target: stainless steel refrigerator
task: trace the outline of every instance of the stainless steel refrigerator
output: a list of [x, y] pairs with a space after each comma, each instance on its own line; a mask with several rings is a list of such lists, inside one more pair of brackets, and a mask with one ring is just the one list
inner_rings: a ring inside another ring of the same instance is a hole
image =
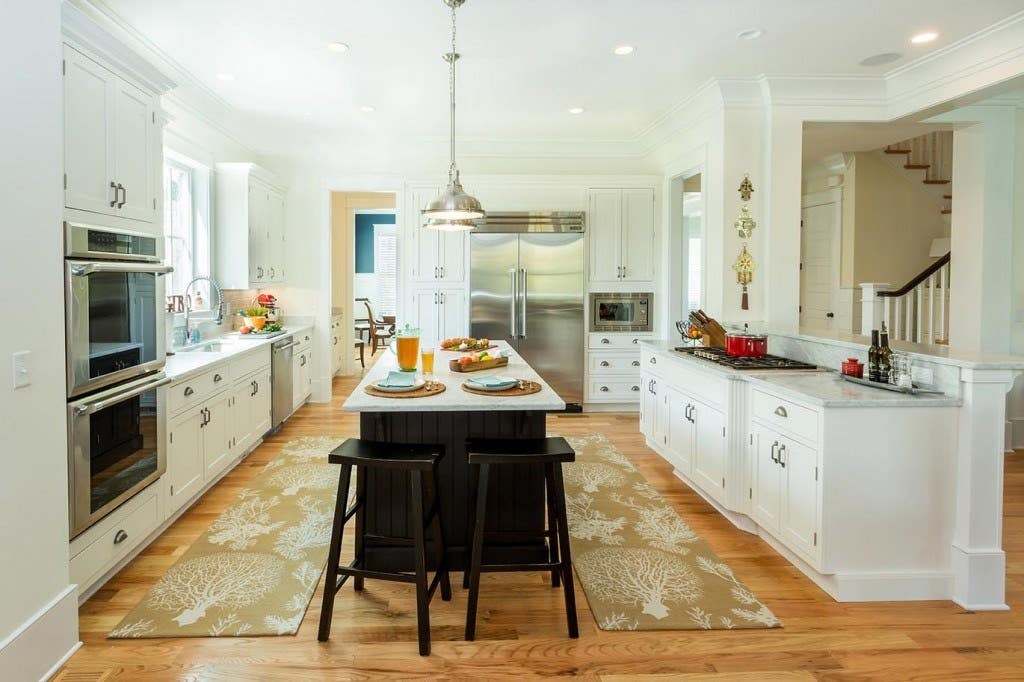
[[585, 259], [583, 213], [534, 213], [528, 214], [492, 213], [470, 236], [470, 327], [472, 337], [506, 340], [553, 388], [571, 409], [582, 404], [584, 392], [584, 273]]

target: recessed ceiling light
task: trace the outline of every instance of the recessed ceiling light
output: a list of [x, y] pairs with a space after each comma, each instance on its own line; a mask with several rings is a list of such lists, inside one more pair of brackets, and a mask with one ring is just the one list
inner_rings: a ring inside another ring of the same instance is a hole
[[235, 75], [230, 73], [218, 73], [217, 78], [222, 81], [229, 82], [235, 80]]
[[877, 66], [894, 62], [898, 60], [903, 56], [899, 53], [881, 53], [866, 58], [860, 61], [860, 65], [868, 67]]
[[584, 113], [585, 109], [582, 107], [575, 106], [577, 107], [572, 107], [568, 110], [570, 114], [574, 114], [576, 115]]
[[362, 105], [359, 110], [365, 113], [372, 113], [376, 110], [374, 106], [368, 105]]
[[613, 52], [616, 55], [620, 56], [624, 56], [632, 54], [635, 50], [635, 46], [623, 44], [618, 46], [614, 47]]
[[763, 36], [764, 32], [762, 29], [756, 28], [752, 28], [737, 32], [737, 38], [744, 40], [755, 40]]
[[910, 42], [913, 44], [923, 44], [931, 42], [935, 40], [939, 37], [939, 33], [932, 31], [928, 31], [917, 34], [911, 37]]
[[349, 44], [342, 42], [331, 42], [327, 44], [327, 49], [333, 52], [342, 53], [347, 52], [350, 48]]

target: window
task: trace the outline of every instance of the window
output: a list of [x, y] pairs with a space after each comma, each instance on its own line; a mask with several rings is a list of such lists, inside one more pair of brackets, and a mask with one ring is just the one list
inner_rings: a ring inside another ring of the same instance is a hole
[[[167, 295], [183, 295], [189, 282], [197, 276], [209, 276], [211, 260], [211, 234], [209, 222], [209, 171], [203, 166], [169, 150], [165, 150], [164, 175], [164, 221], [166, 240], [166, 260], [174, 269], [167, 279]], [[208, 286], [200, 287], [200, 293], [205, 300], [209, 300]]]
[[374, 225], [374, 247], [376, 286], [377, 291], [376, 300], [381, 315], [395, 315], [397, 303], [397, 231], [395, 225], [391, 224], [379, 225]]

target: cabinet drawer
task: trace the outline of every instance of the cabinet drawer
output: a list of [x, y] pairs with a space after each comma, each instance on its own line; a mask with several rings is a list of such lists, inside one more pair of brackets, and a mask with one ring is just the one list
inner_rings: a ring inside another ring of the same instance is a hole
[[597, 350], [605, 349], [603, 350], [627, 349], [634, 350], [638, 349], [641, 341], [649, 339], [654, 336], [650, 333], [638, 333], [634, 334], [624, 333], [607, 333], [593, 332], [588, 334], [588, 347]]
[[605, 353], [596, 351], [589, 354], [589, 367], [591, 375], [621, 374], [625, 373], [639, 375], [640, 369], [640, 353]]
[[107, 530], [94, 541], [82, 549], [70, 561], [71, 581], [79, 585], [80, 590], [87, 589], [93, 580], [110, 568], [132, 551], [152, 532], [156, 529], [160, 522], [156, 486], [150, 486], [136, 497], [115, 511], [101, 523]]
[[307, 329], [293, 334], [293, 339], [297, 345], [295, 351], [300, 352], [311, 345], [313, 333], [312, 329]]
[[619, 379], [606, 381], [598, 379], [590, 381], [588, 388], [588, 400], [594, 402], [638, 402], [642, 394], [642, 383], [638, 375], [635, 380], [625, 380]]
[[[167, 388], [169, 414], [174, 414], [200, 403], [215, 392], [218, 388], [230, 386], [230, 380], [226, 375], [226, 367], [221, 367], [173, 384]], [[219, 376], [220, 380], [214, 380]]]
[[254, 350], [230, 361], [232, 375], [234, 379], [239, 379], [262, 369], [269, 368], [271, 360], [269, 346]]
[[752, 417], [762, 422], [804, 439], [812, 443], [816, 443], [818, 438], [818, 412], [792, 402], [758, 390], [752, 390]]

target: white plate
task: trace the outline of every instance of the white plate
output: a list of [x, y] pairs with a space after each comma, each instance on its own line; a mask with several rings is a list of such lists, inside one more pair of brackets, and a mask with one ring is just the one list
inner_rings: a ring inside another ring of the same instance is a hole
[[380, 383], [376, 382], [372, 384], [374, 388], [383, 392], [396, 393], [412, 392], [421, 388], [426, 384], [425, 380], [421, 378], [416, 378], [412, 386], [402, 387], [395, 387], [380, 385]]
[[479, 384], [472, 379], [467, 379], [466, 382], [472, 389], [494, 392], [498, 392], [511, 389], [517, 386], [519, 380], [512, 377], [502, 376], [494, 378], [505, 380], [510, 383], [494, 386], [487, 386]]

